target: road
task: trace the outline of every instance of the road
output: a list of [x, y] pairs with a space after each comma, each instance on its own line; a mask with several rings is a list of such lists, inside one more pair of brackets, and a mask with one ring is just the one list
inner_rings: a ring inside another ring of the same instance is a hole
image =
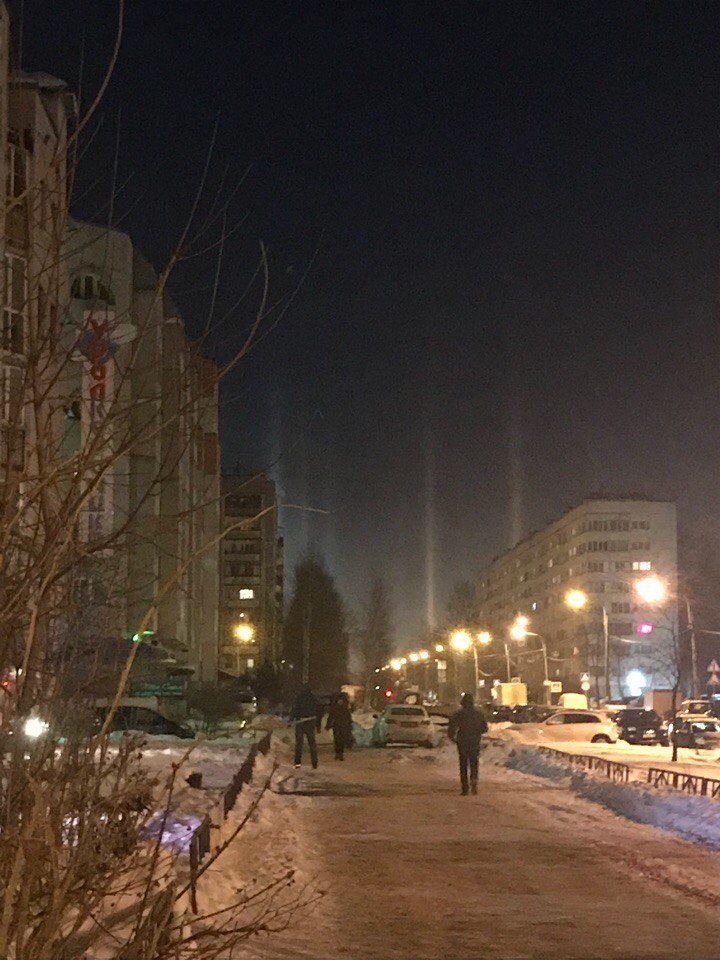
[[[241, 956], [258, 960], [302, 960], [346, 957], [355, 960], [491, 960], [558, 960], [604, 958], [669, 960], [717, 958], [720, 929], [719, 856], [649, 827], [629, 823], [549, 782], [484, 764], [478, 797], [459, 796], [453, 755], [448, 747], [440, 751], [390, 749], [354, 751], [345, 764], [335, 763], [324, 750], [319, 771], [297, 774], [286, 764], [276, 775], [274, 803], [289, 820], [303, 875], [316, 877], [325, 895], [312, 912], [294, 918], [288, 930], [249, 944]], [[251, 868], [253, 842], [250, 836], [245, 868]], [[268, 850], [266, 839], [254, 848]]]

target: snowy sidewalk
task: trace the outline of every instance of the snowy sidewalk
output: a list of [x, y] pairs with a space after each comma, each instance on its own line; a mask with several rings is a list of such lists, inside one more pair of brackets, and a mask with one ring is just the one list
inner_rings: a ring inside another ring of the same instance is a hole
[[344, 764], [335, 763], [324, 750], [318, 772], [283, 767], [273, 804], [285, 804], [305, 872], [316, 874], [326, 896], [310, 915], [294, 919], [291, 929], [248, 944], [241, 956], [255, 960], [322, 960], [343, 956], [355, 960], [447, 960], [610, 958], [668, 960], [717, 958], [720, 938], [720, 888], [718, 855], [649, 827], [632, 824], [554, 784], [501, 768], [483, 764], [479, 797], [460, 797], [452, 750], [354, 750]]

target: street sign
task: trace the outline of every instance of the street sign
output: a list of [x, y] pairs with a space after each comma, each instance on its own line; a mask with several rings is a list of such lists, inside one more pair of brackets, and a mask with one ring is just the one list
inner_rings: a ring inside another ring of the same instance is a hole
[[185, 678], [181, 676], [175, 676], [162, 679], [130, 679], [128, 686], [128, 696], [135, 697], [171, 697], [182, 698], [185, 693]]
[[562, 681], [550, 681], [550, 693], [562, 693]]

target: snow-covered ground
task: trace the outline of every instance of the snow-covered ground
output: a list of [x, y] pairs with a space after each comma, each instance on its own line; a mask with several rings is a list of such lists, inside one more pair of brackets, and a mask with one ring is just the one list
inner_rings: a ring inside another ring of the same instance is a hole
[[662, 768], [701, 775], [706, 777], [720, 779], [720, 752], [716, 750], [693, 750], [685, 748], [678, 748], [678, 762], [672, 763], [672, 747], [655, 744], [643, 744], [633, 745], [621, 740], [614, 744], [594, 744], [575, 741], [560, 741], [540, 739], [532, 726], [528, 724], [509, 725], [493, 724], [491, 730], [492, 737], [519, 743], [545, 746], [569, 753], [595, 755], [629, 765], [645, 774], [648, 768]]
[[474, 960], [634, 958], [710, 960], [717, 957], [720, 938], [720, 862], [716, 853], [661, 830], [613, 813], [611, 796], [582, 796], [572, 788], [567, 770], [548, 776], [528, 760], [525, 773], [505, 765], [526, 748], [495, 745], [483, 754], [479, 797], [459, 796], [454, 748], [449, 743], [440, 749], [353, 750], [345, 763], [335, 763], [323, 749], [319, 771], [294, 771], [285, 762], [276, 775], [272, 794], [238, 841], [217, 863], [217, 872], [237, 884], [299, 865], [302, 889], [325, 894], [314, 908], [286, 914], [290, 928], [252, 941], [236, 956], [254, 960], [300, 960], [345, 957], [355, 960]]

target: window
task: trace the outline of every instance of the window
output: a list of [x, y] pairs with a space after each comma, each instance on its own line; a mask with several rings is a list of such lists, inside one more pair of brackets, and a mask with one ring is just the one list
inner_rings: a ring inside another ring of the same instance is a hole
[[587, 565], [588, 572], [604, 572], [605, 563], [601, 562], [593, 561], [589, 561]]
[[0, 341], [0, 348], [22, 354], [24, 345], [25, 319], [27, 308], [27, 294], [26, 263], [24, 259], [15, 255], [6, 253], [4, 259], [5, 281], [2, 326]]
[[111, 290], [94, 275], [89, 274], [77, 277], [72, 281], [71, 288], [71, 297], [78, 300], [94, 302], [101, 302], [109, 306], [115, 306], [115, 299]]
[[6, 184], [7, 196], [12, 199], [16, 199], [22, 196], [27, 188], [27, 155], [19, 143], [19, 138], [16, 131], [9, 131], [8, 136], [7, 157], [7, 179]]
[[228, 495], [225, 499], [225, 512], [227, 516], [238, 516], [251, 515], [261, 510], [261, 496], [239, 495]]
[[239, 600], [250, 600], [254, 599], [255, 595], [254, 589], [250, 588], [241, 588], [239, 591]]
[[5, 423], [13, 426], [22, 425], [23, 409], [22, 397], [23, 383], [23, 372], [17, 367], [2, 365], [0, 369], [0, 419]]
[[550, 716], [546, 722], [546, 725], [558, 725], [563, 723], [563, 716], [561, 715]]
[[611, 613], [630, 613], [630, 602], [612, 602], [611, 607]]
[[591, 723], [597, 723], [602, 722], [595, 715], [583, 713], [574, 714], [566, 713], [564, 716], [564, 724]]
[[652, 569], [652, 565], [651, 561], [633, 561], [632, 566], [633, 571], [648, 571]]
[[207, 475], [216, 475], [219, 471], [219, 450], [217, 433], [211, 432], [204, 432], [203, 437], [203, 459], [204, 473]]

